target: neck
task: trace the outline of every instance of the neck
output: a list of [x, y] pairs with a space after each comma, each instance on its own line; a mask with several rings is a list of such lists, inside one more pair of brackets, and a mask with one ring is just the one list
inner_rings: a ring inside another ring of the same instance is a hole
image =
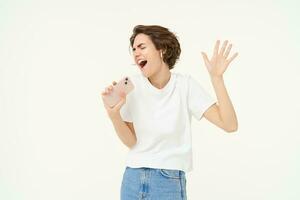
[[168, 67], [169, 66], [164, 66], [166, 67], [162, 67], [160, 71], [148, 78], [148, 79], [153, 86], [159, 89], [161, 89], [167, 84], [171, 77], [171, 73]]

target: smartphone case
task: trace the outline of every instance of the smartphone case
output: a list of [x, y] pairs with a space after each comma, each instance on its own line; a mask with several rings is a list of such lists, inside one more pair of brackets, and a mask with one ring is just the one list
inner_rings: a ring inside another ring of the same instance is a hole
[[103, 101], [104, 99], [105, 103], [111, 107], [115, 106], [121, 99], [121, 98], [119, 95], [120, 92], [125, 92], [126, 94], [126, 95], [131, 92], [134, 88], [134, 86], [132, 82], [129, 78], [130, 77], [124, 77], [115, 85], [113, 85], [113, 89], [111, 93], [103, 96]]

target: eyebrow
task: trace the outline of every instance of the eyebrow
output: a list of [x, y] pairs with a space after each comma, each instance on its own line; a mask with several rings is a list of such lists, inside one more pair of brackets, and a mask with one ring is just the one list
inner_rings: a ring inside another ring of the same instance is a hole
[[[144, 44], [146, 43], [141, 43], [138, 45], [136, 46], [139, 47]], [[135, 50], [135, 48], [132, 49]]]

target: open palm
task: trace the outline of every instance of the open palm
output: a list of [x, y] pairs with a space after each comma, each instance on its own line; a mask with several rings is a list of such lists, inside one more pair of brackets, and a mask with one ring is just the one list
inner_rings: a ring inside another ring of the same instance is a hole
[[202, 53], [203, 58], [208, 71], [211, 77], [221, 77], [231, 62], [238, 54], [239, 53], [236, 53], [232, 56], [229, 59], [228, 56], [232, 47], [232, 44], [230, 44], [227, 48], [228, 40], [226, 40], [223, 44], [219, 52], [219, 48], [220, 42], [221, 41], [217, 40], [215, 45], [213, 55], [211, 59], [208, 59], [207, 54], [203, 52]]

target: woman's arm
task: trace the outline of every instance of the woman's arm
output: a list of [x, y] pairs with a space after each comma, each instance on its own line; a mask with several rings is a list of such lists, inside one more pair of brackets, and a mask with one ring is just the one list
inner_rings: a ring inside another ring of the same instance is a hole
[[[113, 86], [111, 85], [108, 87], [106, 87], [104, 92], [102, 92], [102, 99], [105, 107], [107, 111], [109, 117], [113, 124], [115, 130], [118, 136], [121, 140], [127, 147], [132, 148], [136, 143], [136, 137], [134, 129], [132, 123], [126, 122], [124, 122], [120, 114], [120, 110], [123, 105], [125, 104], [126, 100], [126, 94], [124, 93], [119, 94], [121, 98], [120, 102], [113, 107], [108, 106], [103, 99], [104, 96], [110, 94], [113, 90]], [[113, 85], [117, 84], [114, 80]]]
[[239, 54], [236, 53], [228, 59], [228, 56], [232, 47], [231, 43], [227, 49], [228, 40], [226, 40], [223, 44], [219, 52], [220, 41], [218, 39], [214, 48], [212, 59], [208, 59], [207, 55], [202, 51], [203, 58], [211, 79], [217, 98], [219, 105], [214, 104], [204, 113], [204, 117], [216, 125], [222, 128], [228, 132], [236, 131], [238, 127], [238, 123], [235, 111], [228, 94], [223, 80], [223, 74], [232, 60]]
[[123, 121], [120, 115], [117, 116], [111, 119], [111, 120], [113, 124], [115, 130], [118, 136], [121, 140], [128, 148], [132, 148], [136, 143], [137, 140], [136, 137], [132, 123], [126, 122]]
[[207, 120], [226, 131], [227, 132], [232, 132], [236, 131], [238, 127], [238, 123], [235, 111], [224, 84], [224, 83], [223, 79], [219, 78], [221, 79], [213, 79], [211, 80], [217, 97], [218, 104], [219, 105], [215, 104], [205, 111], [203, 115]]

